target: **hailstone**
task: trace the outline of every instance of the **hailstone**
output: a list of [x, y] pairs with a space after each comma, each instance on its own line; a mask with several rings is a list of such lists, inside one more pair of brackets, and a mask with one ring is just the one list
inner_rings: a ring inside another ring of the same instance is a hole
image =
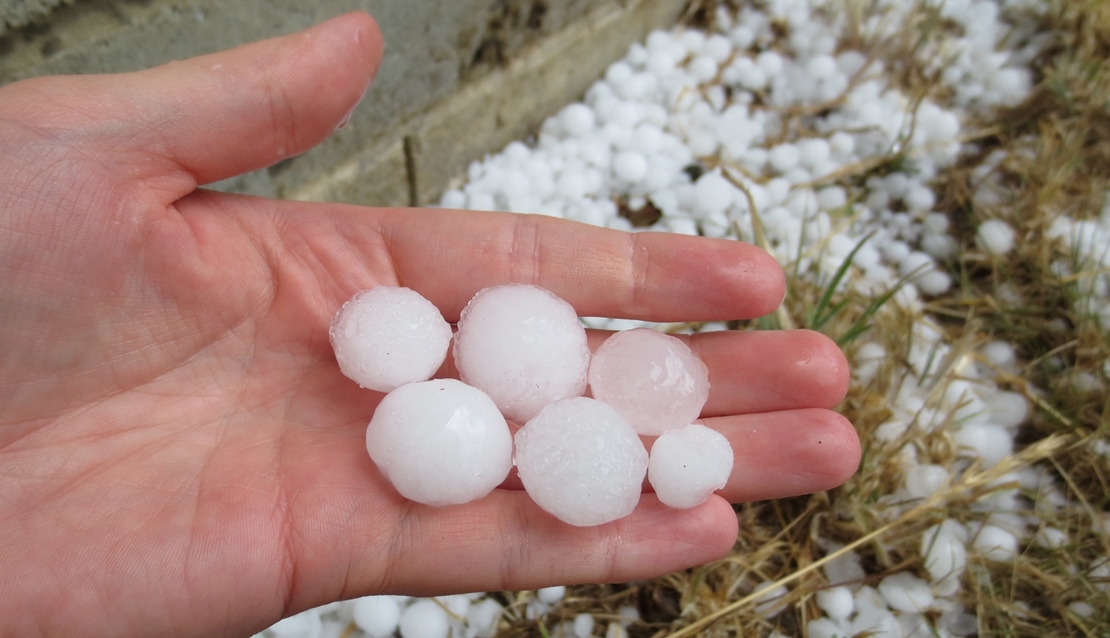
[[462, 312], [454, 345], [454, 356], [461, 380], [487, 393], [506, 416], [522, 423], [533, 417], [547, 404], [557, 400], [580, 396], [584, 393], [590, 356], [585, 333], [572, 306], [549, 291], [533, 285], [510, 284], [487, 288], [477, 293]]
[[438, 506], [464, 503], [486, 496], [507, 477], [512, 465], [512, 439], [507, 423], [490, 398], [480, 391], [459, 381], [442, 379], [404, 385], [388, 394], [379, 404], [367, 429], [366, 443], [370, 456], [381, 472], [406, 499], [429, 505]]
[[708, 397], [709, 387], [707, 366], [678, 338], [642, 328], [617, 333], [609, 337], [594, 354], [589, 370], [589, 382], [593, 397], [613, 406], [642, 435], [656, 435], [688, 425], [698, 417]]
[[541, 508], [563, 521], [576, 526], [598, 525], [624, 517], [632, 512], [639, 500], [648, 463], [648, 454], [635, 431], [616, 410], [597, 400], [581, 397], [563, 400], [547, 405], [515, 435], [515, 462], [525, 490]]
[[706, 501], [713, 492], [724, 487], [731, 473], [734, 460], [732, 448], [725, 436], [703, 425], [693, 424], [664, 433], [654, 442], [650, 453], [648, 475], [649, 481], [660, 501], [670, 507], [683, 509], [693, 507]]
[[380, 286], [357, 293], [340, 308], [331, 325], [329, 336], [341, 371], [362, 387], [382, 392], [389, 392], [405, 384], [429, 379], [445, 360], [452, 334], [451, 328], [436, 307], [414, 290], [401, 287]]

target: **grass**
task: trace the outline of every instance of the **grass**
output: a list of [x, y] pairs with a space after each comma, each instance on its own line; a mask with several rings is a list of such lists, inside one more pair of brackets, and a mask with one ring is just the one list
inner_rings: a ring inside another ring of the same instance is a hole
[[[791, 292], [779, 316], [743, 327], [805, 326], [825, 332], [854, 356], [859, 337], [881, 344], [889, 354], [869, 383], [855, 382], [839, 410], [857, 425], [866, 452], [859, 473], [841, 488], [810, 496], [736, 506], [741, 530], [734, 552], [716, 563], [638, 584], [572, 587], [564, 604], [545, 618], [529, 621], [523, 614], [529, 594], [504, 594], [509, 605], [500, 636], [548, 636], [577, 613], [590, 612], [600, 621], [617, 618], [621, 607], [636, 607], [642, 619], [628, 626], [629, 635], [645, 637], [805, 635], [807, 620], [821, 616], [814, 595], [827, 585], [820, 566], [852, 550], [866, 571], [860, 582], [876, 585], [885, 575], [906, 570], [923, 575], [921, 533], [946, 517], [972, 522], [983, 519], [982, 499], [1014, 490], [1036, 508], [1043, 524], [1066, 532], [1066, 540], [1054, 549], [1024, 542], [1015, 561], [996, 564], [971, 555], [959, 596], [976, 618], [978, 636], [1110, 636], [1110, 571], [1096, 567], [1110, 552], [1106, 513], [1110, 507], [1110, 453], [1100, 453], [1095, 441], [1110, 442], [1109, 376], [1110, 334], [1083, 307], [1100, 272], [1049, 236], [1048, 229], [1059, 214], [1085, 220], [1098, 215], [1110, 186], [1110, 63], [1110, 1], [1053, 0], [1037, 32], [1047, 41], [1034, 63], [1036, 87], [1025, 102], [970, 124], [977, 149], [933, 181], [938, 210], [948, 213], [961, 250], [946, 266], [956, 282], [950, 294], [929, 300], [923, 310], [952, 347], [930, 354], [932, 396], [901, 433], [880, 432], [896, 412], [893, 407], [911, 350], [920, 346], [920, 314], [889, 302], [895, 291], [869, 296], [843, 285], [856, 250], [822, 287], [802, 268], [788, 273]], [[968, 466], [953, 482], [924, 502], [896, 503], [895, 490], [902, 480], [898, 455], [908, 447], [922, 460], [962, 468], [950, 430], [962, 418], [958, 410], [933, 413], [946, 386], [973, 365], [986, 365], [978, 350], [985, 342], [1001, 339], [1015, 344], [1021, 364], [1017, 371], [997, 371], [999, 386], [1025, 395], [1034, 407], [1032, 417], [1019, 433], [1017, 454], [988, 471]], [[929, 57], [948, 26], [935, 11], [920, 8], [891, 39], [866, 43], [858, 25], [873, 5], [863, 0], [845, 0], [848, 40], [888, 65], [907, 95], [943, 101], [951, 97], [935, 78], [944, 61]], [[986, 218], [1004, 218], [1018, 231], [1017, 249], [1003, 257], [992, 257], [977, 248], [973, 229]], [[834, 183], [858, 187], [869, 176], [896, 170], [906, 161], [897, 148], [885, 158], [838, 172]], [[1042, 491], [1013, 482], [1014, 469], [1032, 467], [1055, 480], [1066, 503], [1058, 509], [1036, 505], [1048, 498]], [[754, 610], [767, 603], [751, 591], [760, 582], [789, 584], [783, 612], [771, 618]], [[716, 2], [693, 3], [689, 15], [710, 27]], [[998, 149], [1007, 155], [988, 178], [984, 167]], [[992, 201], [974, 196], [983, 187], [996, 192]]]

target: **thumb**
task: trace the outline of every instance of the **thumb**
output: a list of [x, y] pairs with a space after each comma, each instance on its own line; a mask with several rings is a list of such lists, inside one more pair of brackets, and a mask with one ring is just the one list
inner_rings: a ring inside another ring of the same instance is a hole
[[352, 13], [329, 20], [306, 31], [136, 73], [129, 78], [137, 88], [136, 107], [147, 111], [138, 118], [145, 126], [146, 148], [194, 181], [180, 196], [197, 184], [205, 184], [270, 165], [310, 149], [328, 137], [355, 108], [376, 74], [382, 55], [382, 38], [375, 21], [366, 13]]
[[156, 184], [167, 205], [202, 185], [261, 168], [308, 150], [328, 137], [353, 110], [369, 86], [382, 58], [382, 39], [376, 23], [368, 14], [357, 12], [334, 18], [306, 31], [134, 73], [33, 79], [5, 87], [0, 105], [0, 122], [15, 122], [44, 139], [78, 147], [84, 156], [98, 158], [97, 166], [124, 166], [126, 179]]

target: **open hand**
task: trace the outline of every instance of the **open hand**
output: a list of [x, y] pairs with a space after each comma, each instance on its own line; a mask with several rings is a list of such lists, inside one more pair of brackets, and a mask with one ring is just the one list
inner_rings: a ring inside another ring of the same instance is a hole
[[0, 635], [249, 635], [288, 614], [336, 599], [380, 592], [431, 594], [640, 579], [713, 560], [730, 550], [737, 522], [729, 502], [780, 497], [833, 488], [855, 471], [860, 447], [851, 425], [828, 409], [841, 400], [848, 382], [845, 360], [833, 343], [810, 332], [732, 332], [694, 336], [690, 342], [710, 366], [712, 390], [703, 421], [729, 436], [738, 459], [723, 494], [690, 511], [670, 510], [646, 493], [633, 516], [598, 528], [574, 528], [556, 521], [511, 485], [469, 505], [435, 509], [404, 501], [377, 473], [364, 448], [364, 430], [381, 395], [359, 388], [340, 374], [329, 347], [327, 325], [338, 307], [358, 289], [401, 284], [423, 293], [452, 322], [475, 291], [498, 282], [534, 282], [566, 298], [582, 314], [666, 321], [726, 320], [768, 313], [784, 296], [783, 274], [767, 254], [743, 243], [655, 233], [629, 234], [538, 216], [283, 202], [212, 192], [197, 187], [302, 153], [328, 136], [356, 105], [376, 70], [383, 48], [377, 27], [366, 14], [350, 14], [295, 35], [133, 74], [33, 79], [0, 90]]

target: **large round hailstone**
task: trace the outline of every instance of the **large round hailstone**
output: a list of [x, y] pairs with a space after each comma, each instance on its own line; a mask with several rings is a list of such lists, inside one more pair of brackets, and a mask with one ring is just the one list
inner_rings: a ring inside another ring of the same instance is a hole
[[713, 492], [724, 487], [731, 473], [734, 460], [733, 451], [726, 437], [714, 430], [700, 424], [692, 424], [683, 428], [664, 433], [652, 445], [649, 460], [648, 479], [660, 501], [669, 507], [683, 509], [696, 506], [706, 501]]
[[406, 499], [429, 505], [438, 506], [464, 503], [486, 496], [507, 477], [512, 465], [512, 439], [507, 423], [490, 398], [479, 390], [456, 380], [439, 379], [402, 386], [387, 395], [377, 408], [367, 430], [366, 443], [370, 456], [381, 472]]
[[648, 454], [635, 431], [615, 409], [595, 399], [580, 397], [548, 404], [515, 435], [515, 463], [525, 490], [541, 508], [566, 523], [577, 526], [599, 525], [624, 517], [632, 512], [639, 500], [648, 464]]
[[511, 284], [491, 287], [478, 292], [462, 312], [454, 345], [454, 356], [461, 380], [487, 393], [506, 416], [522, 423], [533, 417], [547, 404], [557, 400], [581, 396], [585, 391], [590, 355], [585, 332], [572, 306], [549, 291], [534, 285]]
[[617, 333], [609, 337], [594, 354], [589, 370], [589, 383], [594, 397], [612, 406], [631, 423], [639, 434], [656, 435], [689, 425], [698, 417], [709, 395], [708, 368], [680, 339], [648, 329], [640, 328]]
[[415, 291], [402, 287], [379, 286], [356, 294], [340, 308], [331, 325], [330, 340], [342, 373], [363, 387], [382, 392], [389, 392], [405, 384], [429, 379], [445, 360], [452, 333], [451, 328], [434, 305]]

